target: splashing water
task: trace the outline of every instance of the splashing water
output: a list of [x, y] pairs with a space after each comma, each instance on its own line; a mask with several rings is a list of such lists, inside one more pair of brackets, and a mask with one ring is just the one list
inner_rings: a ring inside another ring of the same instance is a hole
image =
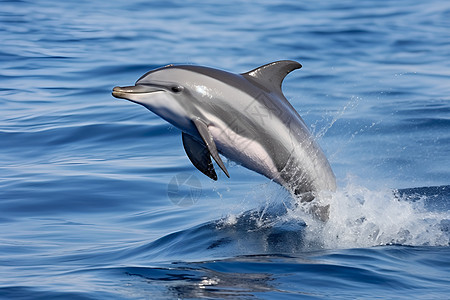
[[305, 240], [311, 242], [319, 243], [326, 249], [367, 247], [396, 244], [411, 246], [448, 246], [450, 242], [450, 235], [445, 226], [450, 218], [450, 212], [433, 212], [426, 209], [425, 203], [429, 197], [423, 196], [413, 202], [406, 196], [401, 196], [393, 190], [386, 189], [380, 190], [370, 190], [364, 187], [349, 183], [344, 188], [340, 189], [330, 197], [321, 197], [317, 199], [320, 205], [330, 205], [329, 220], [324, 223], [313, 218], [305, 213], [305, 204], [289, 211], [288, 217], [294, 219], [302, 219], [307, 223]]
[[[316, 133], [317, 127], [317, 123], [318, 125], [319, 121], [318, 119], [314, 124], [311, 125], [311, 131], [316, 140], [320, 139], [327, 133], [329, 129], [331, 129], [336, 122], [344, 116], [344, 115], [349, 109], [354, 110], [359, 104], [359, 102], [363, 99], [361, 98], [356, 96], [352, 96], [348, 102], [339, 110], [331, 114], [326, 114], [322, 117], [323, 119], [328, 118], [331, 116], [331, 121], [327, 121], [328, 125], [322, 126]], [[323, 120], [322, 120], [319, 122], [323, 122]]]
[[[422, 195], [412, 200], [410, 195], [402, 195], [394, 190], [388, 189], [372, 190], [349, 181], [346, 185], [333, 194], [320, 195], [313, 201], [309, 203], [299, 203], [298, 199], [293, 198], [287, 193], [280, 193], [281, 187], [271, 184], [262, 189], [258, 187], [258, 192], [253, 191], [250, 197], [260, 200], [261, 207], [256, 210], [232, 214], [221, 221], [221, 225], [232, 226], [241, 223], [243, 219], [252, 219], [254, 227], [246, 229], [253, 232], [270, 228], [281, 228], [290, 233], [293, 227], [304, 232], [297, 244], [303, 244], [298, 249], [307, 250], [369, 247], [387, 245], [422, 246], [448, 246], [450, 242], [450, 234], [448, 228], [450, 217], [450, 211], [431, 211], [425, 206], [432, 196]], [[325, 222], [320, 221], [309, 213], [312, 205], [329, 206], [329, 219]]]
[[[429, 197], [423, 194], [413, 201], [410, 196], [401, 195], [394, 190], [386, 188], [377, 190], [369, 189], [353, 182], [357, 181], [349, 178], [346, 186], [341, 188], [334, 194], [320, 195], [314, 202], [298, 204], [301, 199], [293, 199], [298, 203], [289, 209], [282, 220], [300, 220], [306, 222], [305, 245], [312, 245], [327, 249], [367, 247], [396, 244], [411, 246], [446, 246], [450, 244], [449, 224], [450, 210], [432, 212], [424, 206]], [[356, 108], [362, 100], [360, 97], [353, 96], [342, 109], [332, 115], [332, 120], [328, 124], [317, 130], [317, 122], [311, 125], [312, 132], [316, 139], [322, 138], [333, 125], [349, 110]], [[329, 220], [324, 223], [311, 216], [308, 212], [318, 206], [324, 207], [329, 205]], [[348, 143], [357, 135], [377, 125], [383, 121], [379, 120], [352, 133], [346, 142]], [[337, 150], [329, 156], [333, 157], [340, 151]], [[449, 201], [448, 197], [444, 201]]]

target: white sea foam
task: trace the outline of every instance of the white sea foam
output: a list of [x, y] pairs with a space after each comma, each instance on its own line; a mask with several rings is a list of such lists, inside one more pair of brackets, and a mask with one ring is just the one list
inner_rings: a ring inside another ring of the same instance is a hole
[[427, 210], [424, 204], [427, 199], [424, 195], [419, 200], [412, 201], [405, 196], [401, 197], [392, 190], [387, 189], [375, 190], [370, 190], [364, 187], [349, 183], [345, 187], [340, 189], [330, 197], [324, 197], [320, 201], [321, 205], [330, 205], [328, 221], [324, 223], [305, 213], [305, 205], [289, 210], [288, 218], [294, 219], [301, 219], [307, 223], [305, 239], [307, 243], [314, 241], [321, 244], [325, 248], [352, 248], [396, 244], [412, 246], [448, 246], [450, 242], [450, 235], [444, 224], [450, 219], [450, 211], [444, 211], [436, 212]]
[[[333, 194], [321, 195], [311, 203], [300, 204], [294, 199], [282, 188], [274, 183], [260, 186], [246, 195], [246, 203], [253, 202], [258, 208], [249, 212], [246, 208], [242, 207], [241, 213], [230, 214], [222, 220], [221, 224], [227, 226], [238, 226], [242, 220], [253, 220], [256, 227], [248, 229], [257, 232], [259, 227], [262, 231], [268, 228], [284, 228], [287, 232], [295, 228], [303, 231], [302, 240], [298, 242], [303, 244], [305, 249], [318, 249], [356, 248], [395, 244], [410, 246], [450, 246], [450, 233], [448, 229], [450, 222], [450, 211], [431, 211], [425, 205], [428, 200], [426, 195], [417, 197], [413, 200], [408, 196], [401, 196], [392, 189], [386, 189], [372, 190], [360, 185], [355, 184], [350, 182]], [[330, 205], [328, 221], [322, 222], [310, 214], [311, 205], [318, 205], [323, 206]], [[292, 226], [305, 223], [307, 226]]]

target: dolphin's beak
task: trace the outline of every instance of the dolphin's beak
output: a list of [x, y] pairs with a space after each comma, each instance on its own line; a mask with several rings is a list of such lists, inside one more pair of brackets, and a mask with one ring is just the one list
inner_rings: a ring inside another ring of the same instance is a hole
[[120, 98], [130, 100], [130, 96], [132, 95], [141, 94], [151, 93], [160, 91], [164, 91], [160, 88], [154, 87], [147, 85], [134, 85], [136, 86], [131, 86], [119, 87], [117, 86], [113, 88], [112, 95], [117, 98]]

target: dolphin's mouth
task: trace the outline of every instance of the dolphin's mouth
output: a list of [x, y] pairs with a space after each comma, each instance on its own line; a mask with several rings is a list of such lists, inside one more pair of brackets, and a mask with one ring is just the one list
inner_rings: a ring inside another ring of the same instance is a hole
[[133, 86], [129, 86], [121, 87], [117, 86], [113, 88], [112, 93], [113, 97], [120, 98], [130, 100], [127, 96], [135, 94], [144, 94], [157, 92], [164, 91], [164, 90], [158, 87], [154, 87], [146, 85], [137, 85]]

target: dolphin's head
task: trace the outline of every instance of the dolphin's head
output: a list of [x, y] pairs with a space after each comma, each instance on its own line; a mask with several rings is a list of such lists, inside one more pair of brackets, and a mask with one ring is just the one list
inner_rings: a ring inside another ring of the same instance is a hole
[[176, 67], [170, 65], [162, 68], [150, 71], [137, 80], [134, 86], [114, 87], [112, 94], [114, 97], [128, 100], [142, 105], [174, 125], [180, 128], [187, 126], [192, 115], [192, 106], [189, 102], [188, 91], [184, 84], [183, 79]]

